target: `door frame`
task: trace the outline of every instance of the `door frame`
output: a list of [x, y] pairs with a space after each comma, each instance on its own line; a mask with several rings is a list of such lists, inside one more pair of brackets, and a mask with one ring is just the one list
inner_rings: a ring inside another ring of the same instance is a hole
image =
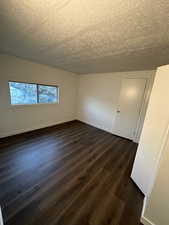
[[0, 225], [3, 225], [3, 221], [1, 208], [0, 206]]
[[140, 138], [144, 122], [146, 114], [147, 108], [149, 101], [149, 97], [150, 99], [151, 92], [153, 85], [155, 76], [150, 77], [152, 78], [143, 78], [146, 79], [146, 85], [144, 93], [142, 105], [140, 110], [140, 114], [138, 119], [136, 128], [135, 132], [135, 136], [133, 137], [133, 141], [137, 143], [139, 143]]

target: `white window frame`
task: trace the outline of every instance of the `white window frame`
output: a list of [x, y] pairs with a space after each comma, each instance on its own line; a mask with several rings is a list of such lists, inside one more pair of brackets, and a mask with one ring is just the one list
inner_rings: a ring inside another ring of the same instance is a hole
[[[9, 80], [8, 82], [8, 86], [10, 101], [10, 105], [13, 106], [32, 106], [39, 105], [54, 104], [59, 104], [60, 96], [60, 89], [58, 85], [45, 84], [37, 83], [29, 82], [19, 81]], [[13, 82], [25, 84], [32, 84], [37, 86], [37, 99], [37, 103], [23, 104], [25, 103], [21, 104], [12, 104], [12, 101], [10, 91], [10, 82]], [[39, 96], [38, 92], [39, 88], [38, 88], [39, 86], [43, 86], [54, 87], [56, 88], [58, 98], [56, 102], [47, 102], [43, 103], [39, 102]]]

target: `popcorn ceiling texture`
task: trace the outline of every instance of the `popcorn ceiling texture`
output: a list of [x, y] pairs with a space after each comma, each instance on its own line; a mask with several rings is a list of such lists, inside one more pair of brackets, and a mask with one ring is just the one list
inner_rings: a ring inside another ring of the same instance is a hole
[[70, 0], [0, 0], [0, 52], [31, 60], [37, 62], [57, 67], [69, 71], [81, 74], [87, 73], [106, 72], [155, 69], [158, 65], [169, 64], [169, 0]]

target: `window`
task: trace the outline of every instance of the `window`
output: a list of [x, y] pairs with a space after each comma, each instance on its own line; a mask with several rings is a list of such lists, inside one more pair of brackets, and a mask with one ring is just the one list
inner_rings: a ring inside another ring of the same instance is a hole
[[38, 96], [39, 102], [40, 103], [50, 103], [57, 102], [58, 100], [58, 93], [57, 89], [59, 89], [53, 86], [39, 85], [38, 86], [38, 90], [39, 98]]
[[49, 103], [58, 103], [59, 101], [59, 88], [56, 86], [52, 86], [37, 84], [26, 83], [18, 82], [9, 82], [10, 94], [11, 99], [11, 103], [12, 105], [27, 104]]

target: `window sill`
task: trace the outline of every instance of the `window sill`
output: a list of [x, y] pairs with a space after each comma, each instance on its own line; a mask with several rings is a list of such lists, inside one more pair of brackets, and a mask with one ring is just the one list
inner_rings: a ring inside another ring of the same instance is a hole
[[31, 104], [10, 104], [9, 108], [10, 107], [11, 108], [15, 108], [15, 107], [17, 108], [22, 107], [20, 108], [25, 107], [39, 106], [42, 105], [40, 106], [46, 105], [44, 106], [49, 105], [58, 105], [59, 103], [60, 102], [57, 102], [53, 103], [45, 103]]

